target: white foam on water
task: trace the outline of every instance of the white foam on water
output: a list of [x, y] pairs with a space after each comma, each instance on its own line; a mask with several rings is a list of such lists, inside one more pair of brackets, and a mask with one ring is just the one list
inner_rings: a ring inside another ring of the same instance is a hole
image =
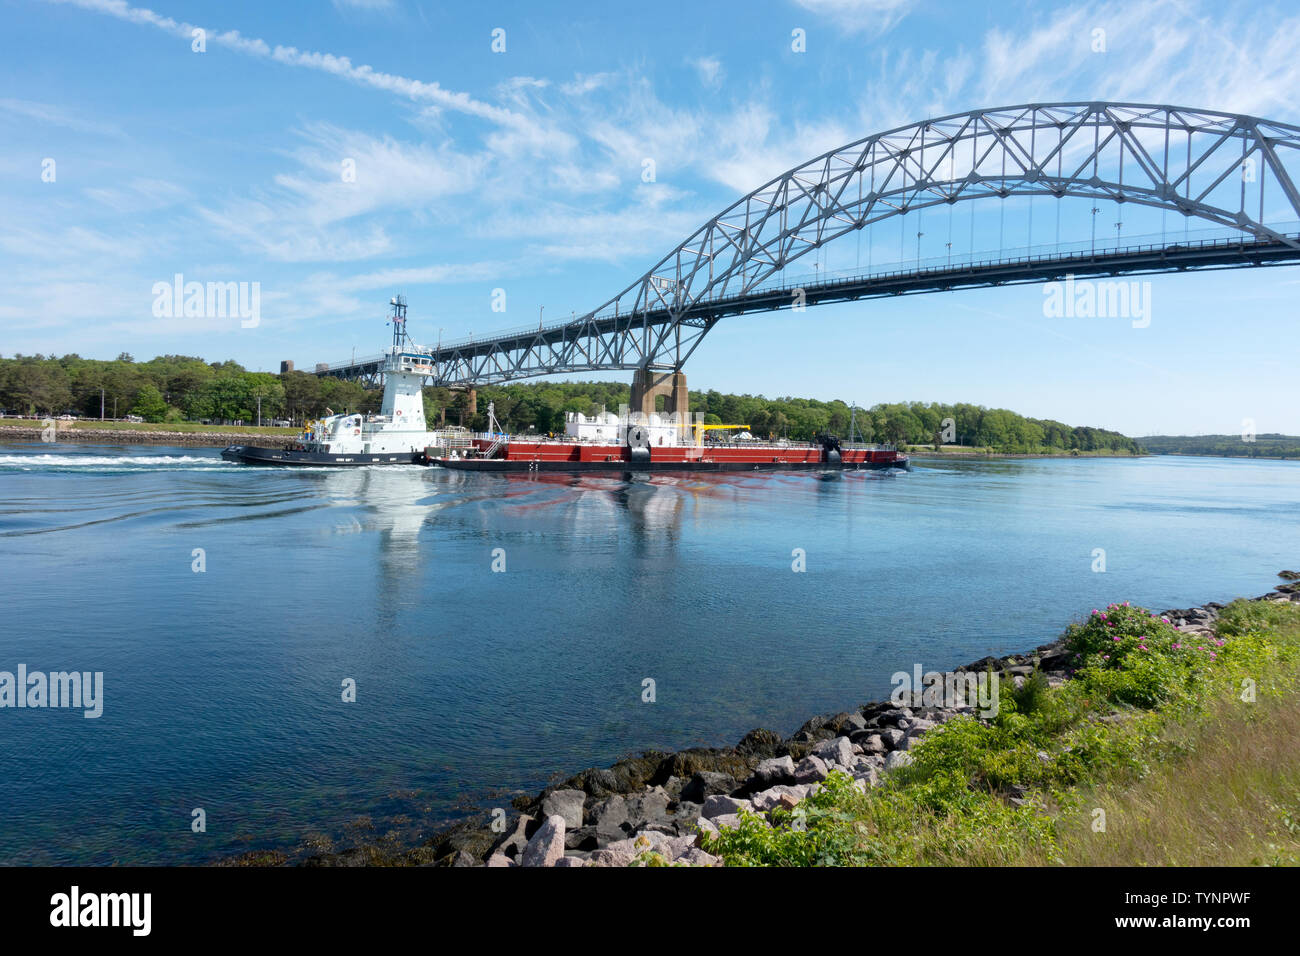
[[0, 468], [123, 468], [128, 467], [149, 468], [202, 465], [212, 467], [228, 467], [234, 464], [215, 457], [192, 456], [188, 455], [116, 456], [73, 454], [45, 454], [18, 454], [0, 455]]

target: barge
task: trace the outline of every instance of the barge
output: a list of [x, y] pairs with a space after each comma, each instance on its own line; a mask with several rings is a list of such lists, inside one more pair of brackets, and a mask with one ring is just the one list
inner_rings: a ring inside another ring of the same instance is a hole
[[[564, 436], [511, 436], [497, 430], [473, 438], [468, 449], [449, 452], [444, 448], [430, 446], [424, 457], [428, 464], [456, 470], [487, 472], [643, 472], [666, 471], [697, 472], [719, 471], [907, 469], [908, 457], [889, 445], [844, 443], [831, 434], [820, 435], [810, 442], [755, 439], [746, 432], [721, 441], [710, 434], [717, 426], [682, 421], [677, 415], [631, 413], [624, 406], [617, 415], [603, 411], [594, 417], [568, 412]], [[495, 418], [489, 405], [489, 423], [495, 426]]]

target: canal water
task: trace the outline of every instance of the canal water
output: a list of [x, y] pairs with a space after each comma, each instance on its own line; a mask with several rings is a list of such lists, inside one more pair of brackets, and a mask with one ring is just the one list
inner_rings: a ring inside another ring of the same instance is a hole
[[[477, 475], [411, 466], [338, 471], [256, 469], [221, 461], [215, 449], [55, 445], [0, 445], [0, 670], [103, 672], [102, 716], [51, 708], [0, 708], [0, 863], [199, 863], [254, 849], [342, 848], [359, 839], [412, 840], [470, 807], [503, 806], [518, 792], [641, 749], [731, 744], [758, 725], [788, 734], [809, 717], [887, 696], [892, 672], [943, 668], [1048, 642], [1071, 620], [1114, 600], [1161, 609], [1266, 592], [1280, 569], [1300, 567], [1300, 464], [1190, 458], [957, 461], [917, 460], [909, 474], [749, 474], [606, 477]], [[191, 828], [201, 807], [207, 830]]]

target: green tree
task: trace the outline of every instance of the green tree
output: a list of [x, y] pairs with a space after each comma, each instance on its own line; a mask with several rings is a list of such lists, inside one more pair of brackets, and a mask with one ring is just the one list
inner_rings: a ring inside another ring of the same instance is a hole
[[140, 389], [131, 412], [148, 422], [155, 423], [164, 421], [168, 413], [168, 406], [159, 390], [153, 384], [146, 384]]

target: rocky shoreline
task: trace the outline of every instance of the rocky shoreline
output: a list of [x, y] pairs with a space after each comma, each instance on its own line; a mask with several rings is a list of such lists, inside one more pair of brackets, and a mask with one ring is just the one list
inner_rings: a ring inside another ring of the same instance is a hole
[[[237, 432], [179, 432], [160, 430], [150, 430], [61, 428], [56, 431], [56, 444], [145, 444], [175, 446], [224, 447], [234, 444], [248, 444], [266, 447], [286, 448], [296, 440], [296, 436]], [[38, 427], [6, 426], [0, 428], [0, 442], [42, 442], [42, 430]]]
[[[911, 707], [876, 701], [845, 712], [814, 717], [786, 739], [767, 729], [754, 729], [731, 748], [695, 748], [674, 752], [649, 752], [622, 760], [607, 768], [590, 768], [536, 794], [513, 800], [514, 815], [498, 810], [446, 828], [418, 847], [400, 853], [370, 845], [313, 856], [302, 862], [307, 866], [407, 865], [514, 867], [629, 866], [650, 851], [671, 865], [718, 866], [722, 861], [701, 848], [701, 833], [737, 826], [742, 810], [763, 816], [777, 808], [793, 809], [834, 770], [848, 774], [863, 791], [879, 784], [885, 775], [913, 760], [908, 751], [930, 730], [973, 708], [924, 706], [917, 690]], [[992, 672], [1019, 685], [1038, 668], [1051, 686], [1058, 686], [1072, 675], [1063, 637], [1025, 653], [985, 658], [954, 669], [953, 674]], [[1210, 637], [1224, 603], [1210, 602], [1198, 607], [1165, 610], [1159, 615], [1190, 636]], [[1279, 576], [1288, 582], [1252, 600], [1300, 603], [1300, 572], [1282, 571]], [[284, 855], [251, 853], [223, 865], [265, 865], [285, 862]]]

